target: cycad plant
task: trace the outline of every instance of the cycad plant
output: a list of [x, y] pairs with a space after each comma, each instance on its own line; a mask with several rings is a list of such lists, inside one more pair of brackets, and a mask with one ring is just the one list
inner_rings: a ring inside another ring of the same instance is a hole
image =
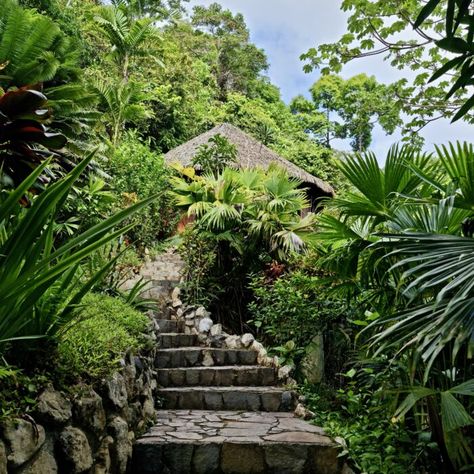
[[81, 81], [80, 59], [81, 49], [72, 38], [63, 33], [57, 24], [49, 18], [33, 10], [20, 7], [16, 0], [0, 0], [0, 90], [8, 92], [17, 88], [33, 86], [48, 97], [48, 107], [53, 113], [49, 118], [49, 126], [69, 137], [69, 147], [80, 155], [76, 140], [88, 132], [90, 126], [96, 122], [98, 115], [94, 109], [96, 98]]
[[55, 81], [59, 84], [76, 80], [80, 72], [78, 61], [78, 49], [72, 40], [62, 33], [58, 25], [48, 18], [32, 10], [28, 10], [20, 7], [16, 0], [0, 0], [0, 65], [4, 65], [0, 75], [0, 87], [7, 88], [13, 86], [18, 87], [41, 82]]
[[402, 388], [409, 394], [396, 413], [401, 418], [414, 408], [421, 426], [428, 423], [442, 454], [442, 469], [449, 473], [473, 463], [472, 441], [467, 436], [466, 427], [473, 424], [473, 380], [472, 355], [474, 347], [474, 272], [472, 262], [474, 247], [471, 224], [474, 211], [474, 151], [472, 146], [457, 144], [438, 148], [435, 156], [421, 154], [409, 148], [391, 148], [384, 169], [380, 169], [373, 154], [349, 156], [341, 165], [341, 171], [354, 187], [353, 191], [328, 203], [328, 209], [319, 219], [321, 231], [318, 235], [324, 253], [322, 261], [344, 283], [351, 282], [353, 291], [365, 295], [369, 294], [378, 296], [366, 302], [368, 310], [376, 311], [381, 315], [365, 329], [364, 335], [369, 337], [367, 350], [373, 357], [389, 355], [406, 361], [412, 387]]

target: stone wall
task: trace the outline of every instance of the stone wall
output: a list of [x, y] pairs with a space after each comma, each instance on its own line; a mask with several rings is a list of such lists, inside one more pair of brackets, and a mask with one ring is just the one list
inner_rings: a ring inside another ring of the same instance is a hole
[[148, 422], [154, 421], [155, 413], [154, 398], [157, 387], [156, 374], [154, 367], [154, 350], [145, 354], [135, 355], [129, 354], [121, 361], [122, 369], [93, 387], [82, 385], [73, 386], [69, 395], [55, 390], [50, 386], [40, 394], [37, 407], [33, 415], [7, 421], [0, 428], [0, 473], [29, 474], [81, 473], [96, 474], [114, 473], [119, 474], [125, 473], [130, 463], [134, 438], [148, 427]]

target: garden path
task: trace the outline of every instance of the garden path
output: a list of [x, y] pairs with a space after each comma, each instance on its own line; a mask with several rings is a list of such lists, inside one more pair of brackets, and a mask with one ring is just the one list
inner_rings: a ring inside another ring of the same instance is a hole
[[321, 429], [298, 418], [292, 412], [295, 407], [295, 394], [283, 386], [278, 386], [277, 368], [259, 366], [257, 359], [257, 352], [251, 349], [212, 348], [200, 345], [198, 335], [184, 333], [185, 321], [161, 319], [158, 323], [162, 332], [159, 337], [156, 362], [159, 385], [159, 396], [163, 403], [163, 409], [157, 411], [157, 424], [135, 443], [133, 458], [133, 472], [143, 474], [171, 473], [175, 474], [194, 473], [297, 473], [338, 474], [344, 471], [335, 444]]

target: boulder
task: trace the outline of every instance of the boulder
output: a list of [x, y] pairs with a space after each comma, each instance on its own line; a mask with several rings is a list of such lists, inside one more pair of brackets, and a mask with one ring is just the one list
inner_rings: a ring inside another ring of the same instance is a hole
[[0, 474], [7, 474], [7, 458], [6, 449], [4, 444], [0, 439]]
[[59, 425], [65, 424], [72, 416], [72, 407], [71, 402], [64, 397], [60, 392], [56, 391], [51, 387], [49, 387], [40, 394], [38, 398], [38, 402], [37, 411], [39, 420], [48, 423]]
[[287, 379], [294, 368], [293, 366], [288, 365], [281, 367], [278, 371], [278, 379], [281, 380], [285, 380]]
[[213, 325], [213, 321], [209, 318], [207, 317], [205, 317], [199, 321], [199, 332], [204, 333], [208, 333], [211, 329]]
[[322, 334], [318, 334], [313, 337], [311, 341], [305, 349], [305, 354], [301, 362], [301, 372], [310, 384], [318, 384], [323, 380], [324, 374], [324, 347]]
[[227, 348], [232, 349], [240, 349], [242, 346], [241, 340], [239, 336], [233, 335], [232, 336], [228, 336], [225, 340], [225, 344]]
[[81, 425], [99, 435], [100, 435], [105, 428], [106, 420], [106, 414], [103, 406], [102, 399], [93, 389], [89, 389], [89, 391], [84, 394], [79, 398], [75, 400], [74, 409], [75, 418]]
[[315, 414], [304, 406], [302, 403], [298, 403], [294, 411], [295, 415], [300, 418], [307, 420], [314, 418]]
[[196, 317], [201, 318], [209, 317], [210, 315], [210, 313], [202, 306], [201, 306], [197, 308], [195, 312]]
[[62, 471], [74, 474], [78, 474], [89, 470], [92, 466], [93, 462], [91, 449], [86, 436], [80, 429], [68, 425], [61, 433], [59, 437], [59, 447], [64, 459], [64, 465], [66, 469]]
[[222, 325], [220, 324], [215, 324], [211, 327], [210, 334], [210, 335], [214, 337], [222, 335]]
[[[37, 455], [36, 454], [32, 461], [26, 464], [19, 469], [16, 473], [19, 474], [41, 474], [45, 473], [52, 474], [57, 474], [58, 468], [56, 460], [54, 454], [52, 443], [46, 442], [42, 447]], [[2, 472], [0, 468], [0, 473]]]
[[247, 333], [241, 336], [241, 342], [244, 347], [247, 348], [251, 346], [255, 339], [253, 335], [249, 333]]
[[171, 300], [174, 301], [179, 300], [180, 298], [181, 291], [179, 287], [175, 287], [172, 292], [171, 295]]
[[119, 408], [123, 408], [127, 404], [128, 396], [125, 381], [121, 374], [116, 373], [106, 381], [107, 394], [109, 399], [115, 407]]
[[22, 419], [13, 419], [5, 422], [3, 426], [3, 436], [10, 454], [7, 457], [9, 467], [17, 468], [31, 459], [39, 450], [43, 445], [45, 441], [45, 431], [43, 427]]
[[252, 344], [251, 343], [251, 348], [256, 351], [259, 352], [263, 349], [264, 349], [263, 345], [259, 342], [255, 340], [254, 340]]
[[181, 307], [182, 307], [183, 304], [181, 300], [179, 298], [172, 301], [172, 307], [176, 309], [176, 308]]
[[132, 443], [130, 438], [126, 421], [119, 417], [115, 417], [108, 425], [108, 430], [113, 440], [113, 443], [110, 447], [110, 451], [113, 468], [113, 472], [120, 474], [126, 473], [128, 464], [132, 453]]
[[109, 446], [113, 444], [113, 438], [110, 436], [105, 436], [102, 440], [99, 448], [97, 452], [95, 457], [95, 461], [93, 470], [93, 474], [109, 474], [111, 470], [111, 459], [109, 451]]

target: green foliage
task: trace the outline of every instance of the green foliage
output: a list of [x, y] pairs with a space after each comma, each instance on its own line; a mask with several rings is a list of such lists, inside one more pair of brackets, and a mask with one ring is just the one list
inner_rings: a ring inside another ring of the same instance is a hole
[[193, 166], [197, 167], [205, 173], [209, 173], [216, 175], [223, 172], [224, 168], [230, 166], [237, 161], [237, 149], [235, 145], [231, 143], [224, 137], [218, 134], [209, 139], [208, 144], [201, 145], [198, 150], [192, 161]]
[[152, 195], [159, 193], [158, 199], [135, 215], [131, 221], [135, 226], [128, 234], [129, 239], [141, 246], [150, 246], [155, 242], [169, 235], [174, 229], [176, 222], [176, 214], [169, 199], [166, 194], [169, 184], [170, 173], [164, 162], [163, 157], [150, 149], [149, 144], [140, 140], [136, 133], [129, 133], [110, 158], [105, 168], [113, 177], [113, 187], [120, 195], [124, 206], [128, 206], [131, 202], [147, 198]]
[[4, 93], [0, 87], [0, 178], [5, 183], [19, 185], [38, 164], [50, 157], [54, 150], [62, 149], [66, 143], [66, 138], [58, 133], [48, 133], [45, 124], [50, 117], [49, 112], [44, 109], [47, 105], [47, 97], [33, 88], [25, 88], [14, 90]]
[[187, 228], [183, 234], [181, 243], [179, 249], [185, 263], [183, 272], [184, 280], [181, 286], [184, 296], [184, 300], [195, 305], [202, 305], [208, 308], [219, 297], [222, 292], [222, 283], [214, 271], [217, 261], [217, 255], [219, 243], [217, 239], [213, 239], [208, 235], [204, 238], [197, 229]]
[[[473, 399], [469, 389], [458, 392], [457, 386], [472, 385], [472, 328], [469, 319], [472, 309], [471, 267], [469, 261], [473, 238], [460, 236], [464, 230], [469, 236], [469, 225], [472, 215], [471, 171], [474, 153], [471, 146], [459, 144], [437, 150], [437, 159], [406, 148], [390, 150], [384, 170], [380, 170], [372, 154], [350, 156], [341, 166], [341, 170], [357, 191], [346, 194], [330, 203], [339, 218], [327, 213], [320, 218], [321, 232], [317, 235], [326, 247], [322, 263], [357, 294], [372, 295], [365, 301], [369, 308], [381, 314], [364, 329], [364, 339], [370, 338], [368, 350], [372, 357], [383, 354], [395, 360], [402, 358], [410, 368], [410, 387], [403, 389], [408, 395], [404, 405], [421, 427], [428, 421], [447, 469], [459, 469], [472, 463], [473, 456], [469, 431], [462, 427], [472, 424], [471, 415]], [[400, 408], [398, 414], [407, 412]]]
[[[419, 146], [422, 140], [418, 132], [429, 123], [440, 118], [459, 118], [462, 114], [465, 121], [472, 122], [472, 114], [467, 112], [472, 103], [467, 101], [469, 90], [465, 86], [470, 75], [469, 68], [457, 69], [462, 63], [470, 64], [470, 55], [465, 44], [469, 43], [468, 24], [453, 21], [457, 13], [461, 13], [461, 19], [470, 2], [424, 2], [428, 5], [439, 4], [422, 23], [413, 28], [422, 8], [422, 2], [409, 0], [397, 1], [377, 0], [373, 1], [359, 0], [345, 0], [340, 7], [347, 14], [347, 32], [335, 43], [322, 44], [308, 50], [301, 58], [306, 61], [304, 69], [307, 73], [318, 67], [323, 74], [339, 73], [344, 65], [353, 60], [382, 54], [384, 59], [397, 69], [416, 72], [412, 80], [404, 78], [393, 84], [400, 107], [411, 119], [404, 125], [402, 131], [406, 140]], [[454, 46], [450, 43], [462, 43], [462, 48], [455, 51], [458, 56], [452, 60], [446, 52]], [[449, 74], [436, 74], [435, 78], [440, 78], [438, 82], [430, 84], [430, 79], [437, 70], [441, 73], [449, 71]], [[446, 20], [449, 24], [447, 37], [444, 32]], [[454, 4], [459, 6], [452, 10]]]
[[151, 118], [152, 114], [150, 108], [145, 104], [145, 100], [149, 97], [143, 92], [140, 84], [132, 81], [128, 82], [114, 82], [110, 83], [95, 81], [94, 89], [99, 99], [99, 104], [105, 113], [105, 128], [113, 147], [117, 147], [127, 125], [132, 124], [136, 126], [144, 123], [146, 119]]
[[0, 63], [3, 67], [0, 83], [0, 87], [21, 86], [54, 80], [68, 82], [77, 78], [79, 73], [78, 64], [78, 57], [75, 43], [71, 38], [63, 34], [57, 24], [47, 17], [30, 10], [19, 7], [16, 0], [2, 0], [0, 7]]
[[312, 337], [317, 333], [325, 330], [331, 320], [336, 318], [338, 314], [337, 302], [331, 302], [327, 295], [322, 292], [321, 288], [320, 277], [308, 275], [300, 271], [288, 272], [274, 281], [267, 282], [265, 277], [258, 276], [253, 278], [250, 285], [254, 295], [254, 299], [249, 307], [252, 317], [252, 323], [262, 334], [267, 336], [273, 345], [281, 345], [291, 340], [295, 342], [298, 347], [305, 347]]
[[0, 381], [1, 385], [0, 396], [0, 421], [14, 417], [23, 416], [33, 411], [37, 405], [36, 396], [39, 391], [46, 386], [49, 381], [48, 377], [42, 374], [30, 375], [25, 374], [17, 368], [12, 366], [0, 366]]
[[197, 6], [193, 8], [192, 23], [199, 31], [211, 38], [211, 43], [214, 49], [216, 81], [220, 91], [220, 98], [225, 98], [228, 92], [235, 91], [246, 93], [252, 93], [252, 87], [257, 80], [261, 72], [268, 69], [267, 59], [264, 52], [249, 42], [250, 35], [242, 14], [233, 15], [230, 10], [225, 10], [217, 3], [212, 3], [209, 7]]
[[[401, 123], [400, 111], [393, 88], [377, 82], [375, 78], [360, 74], [347, 80], [335, 75], [327, 75], [322, 77], [311, 87], [312, 103], [300, 96], [294, 99], [291, 104], [291, 108], [302, 122], [307, 132], [315, 136], [328, 147], [333, 138], [352, 138], [351, 147], [356, 151], [362, 151], [370, 147], [372, 136], [372, 131], [375, 123], [379, 124], [387, 134], [392, 134]], [[331, 114], [336, 115], [335, 119], [331, 118]]]
[[357, 471], [369, 474], [420, 474], [424, 472], [438, 472], [435, 461], [438, 455], [435, 443], [431, 442], [425, 434], [412, 431], [401, 424], [392, 422], [387, 417], [387, 410], [383, 403], [383, 393], [381, 380], [374, 385], [380, 389], [364, 387], [351, 383], [347, 389], [336, 392], [323, 386], [317, 387], [305, 386], [303, 392], [307, 399], [308, 406], [316, 415], [313, 422], [324, 429], [326, 433], [336, 439], [341, 445], [341, 456], [346, 456], [350, 466]]
[[283, 259], [293, 252], [302, 251], [312, 237], [314, 216], [311, 212], [301, 219], [300, 213], [309, 206], [304, 190], [299, 188], [300, 182], [292, 178], [282, 169], [276, 167], [265, 171], [257, 169], [233, 170], [228, 168], [216, 176], [208, 175], [203, 177], [192, 174], [190, 183], [186, 178], [176, 177], [172, 179], [173, 188], [172, 195], [177, 206], [186, 210], [189, 217], [195, 216], [201, 229], [212, 233], [221, 240], [226, 241], [239, 253], [254, 254], [259, 246], [269, 253]]
[[177, 205], [187, 211], [188, 216], [193, 218], [197, 244], [202, 246], [202, 252], [193, 245], [189, 247], [189, 257], [185, 245], [183, 252], [188, 270], [189, 292], [201, 300], [203, 294], [213, 301], [213, 309], [231, 325], [239, 321], [241, 331], [243, 322], [247, 318], [248, 278], [251, 273], [260, 271], [272, 257], [286, 260], [295, 252], [303, 252], [313, 236], [314, 214], [308, 213], [304, 218], [300, 216], [301, 211], [308, 207], [304, 191], [298, 188], [299, 182], [289, 178], [285, 171], [276, 168], [265, 171], [256, 169], [234, 170], [228, 168], [218, 175], [196, 176], [193, 169], [183, 169], [184, 178], [176, 177], [172, 179], [174, 199]]
[[[436, 41], [437, 46], [449, 53], [455, 53], [457, 56], [444, 63], [430, 78], [430, 82], [447, 75], [454, 70], [456, 71], [456, 80], [446, 95], [447, 100], [462, 89], [465, 89], [467, 85], [472, 85], [472, 80], [473, 76], [472, 69], [474, 58], [473, 48], [474, 42], [473, 38], [474, 28], [471, 21], [470, 1], [459, 2], [455, 0], [448, 0], [446, 5], [445, 28], [445, 37]], [[435, 16], [441, 5], [441, 0], [430, 0], [421, 10], [414, 24], [414, 28], [418, 28], [427, 23], [431, 15]], [[453, 118], [454, 121], [458, 120], [467, 114], [474, 105], [474, 96], [471, 96], [461, 107]]]
[[89, 380], [103, 377], [109, 374], [119, 367], [119, 361], [125, 352], [132, 350], [137, 350], [146, 343], [143, 334], [146, 330], [150, 320], [145, 316], [118, 299], [107, 296], [95, 294], [89, 294], [83, 300], [77, 322], [64, 333], [58, 345], [59, 362], [62, 370], [69, 378], [82, 377]]
[[149, 198], [122, 211], [65, 241], [59, 245], [55, 246], [55, 219], [73, 185], [89, 162], [90, 156], [64, 178], [51, 185], [39, 196], [35, 198], [28, 209], [21, 208], [18, 201], [37, 180], [48, 162], [38, 168], [16, 189], [3, 197], [0, 216], [0, 341], [4, 342], [14, 339], [33, 338], [29, 344], [34, 345], [34, 338], [46, 337], [53, 338], [73, 319], [73, 309], [109, 269], [110, 262], [85, 281], [81, 281], [81, 270], [80, 265], [86, 258], [103, 245], [115, 239], [129, 228], [117, 227], [136, 211], [153, 201], [154, 197]]
[[[157, 30], [153, 28], [153, 18], [145, 17], [136, 19], [133, 15], [133, 11], [127, 6], [125, 2], [120, 1], [111, 6], [106, 6], [101, 8], [95, 18], [96, 22], [103, 31], [107, 39], [111, 46], [110, 52], [112, 60], [117, 67], [120, 75], [124, 81], [128, 81], [129, 77], [129, 73], [130, 61], [132, 57], [140, 56], [150, 58], [146, 46], [147, 42], [158, 37]], [[154, 57], [155, 64], [161, 64]]]

